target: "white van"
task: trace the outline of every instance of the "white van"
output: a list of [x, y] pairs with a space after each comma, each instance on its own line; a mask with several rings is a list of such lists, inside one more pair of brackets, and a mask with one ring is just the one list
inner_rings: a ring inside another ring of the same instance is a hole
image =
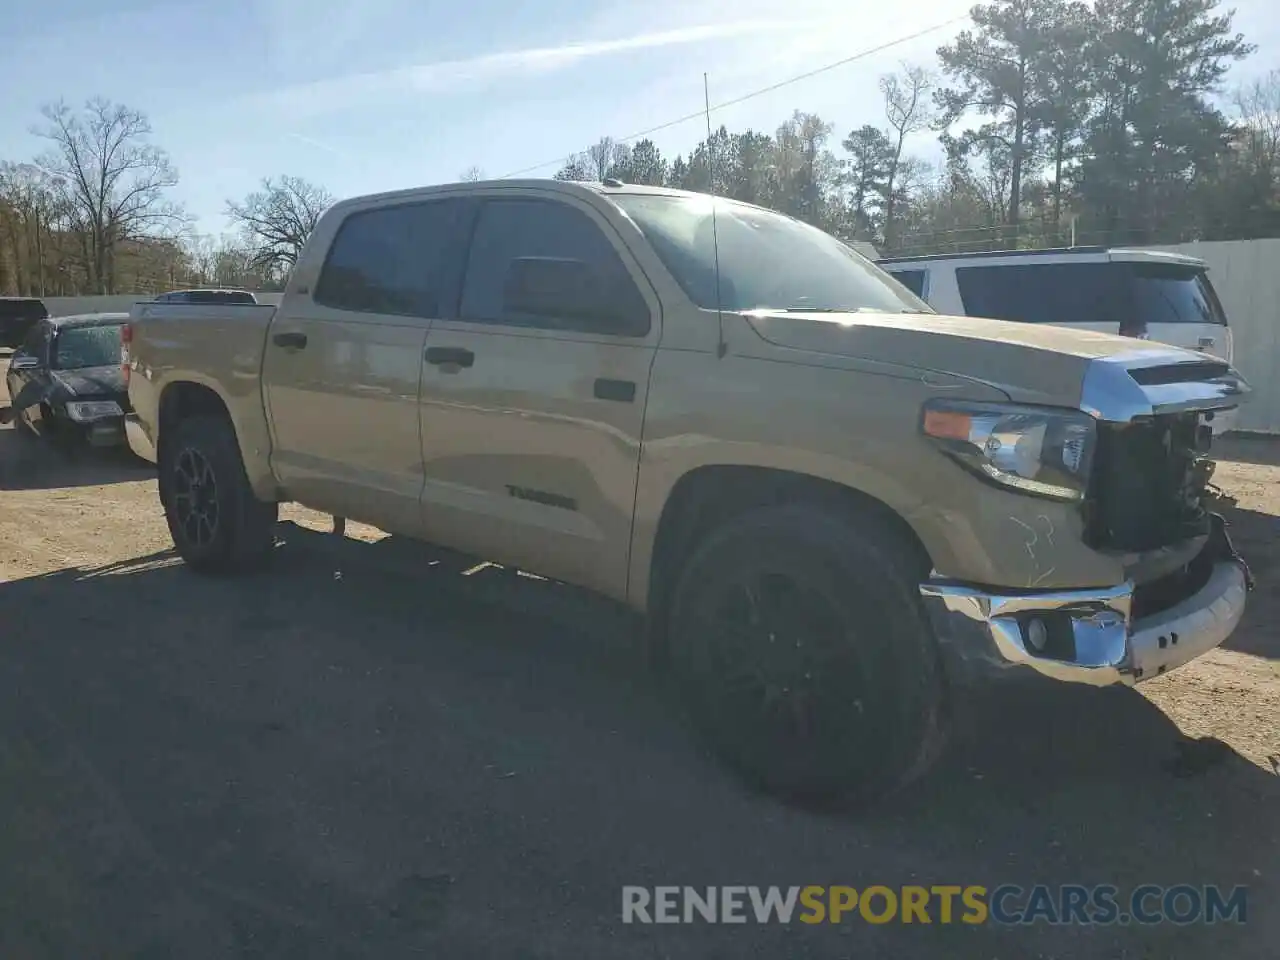
[[[1233, 362], [1232, 339], [1225, 312], [1211, 284], [1204, 261], [1184, 255], [1153, 250], [1094, 247], [992, 252], [879, 259], [879, 265], [942, 314], [987, 317], [1027, 323], [1044, 323], [1132, 336], [1195, 350]], [[1217, 415], [1213, 423], [1214, 434], [1225, 432], [1235, 417], [1235, 410]]]

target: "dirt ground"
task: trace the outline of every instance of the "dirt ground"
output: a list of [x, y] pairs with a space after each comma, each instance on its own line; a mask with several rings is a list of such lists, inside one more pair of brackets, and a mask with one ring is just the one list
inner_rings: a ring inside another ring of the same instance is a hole
[[[1280, 935], [1280, 511], [1280, 443], [1236, 440], [1222, 444], [1218, 482], [1237, 499], [1230, 529], [1259, 578], [1246, 623], [1223, 649], [1137, 690], [1056, 690], [992, 695], [940, 769], [908, 796], [857, 814], [815, 815], [749, 793], [698, 751], [650, 675], [625, 617], [553, 584], [465, 563], [359, 529], [343, 542], [322, 535], [323, 517], [288, 508], [277, 563], [268, 575], [238, 582], [198, 579], [172, 558], [150, 471], [123, 455], [66, 458], [26, 443], [0, 427], [0, 958], [298, 957], [739, 958], [874, 957], [1051, 958], [1275, 957]], [[1223, 926], [868, 926], [626, 926], [619, 921], [622, 885], [835, 884], [877, 884], [1242, 884], [1250, 887], [1247, 924]]]

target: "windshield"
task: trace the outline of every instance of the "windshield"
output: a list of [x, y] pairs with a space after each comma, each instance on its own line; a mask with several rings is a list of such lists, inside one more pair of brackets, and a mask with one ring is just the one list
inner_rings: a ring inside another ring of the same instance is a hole
[[121, 324], [108, 324], [95, 326], [73, 327], [60, 331], [57, 337], [52, 366], [56, 369], [69, 370], [120, 364], [121, 360]]
[[[715, 238], [712, 225], [713, 197], [622, 194], [610, 197], [639, 226], [660, 259], [686, 293], [700, 308], [742, 311], [767, 308], [803, 311], [833, 311], [932, 312], [928, 306], [841, 242], [815, 228], [770, 211], [722, 199], [715, 199]], [[716, 241], [720, 265], [719, 300], [717, 304]]]

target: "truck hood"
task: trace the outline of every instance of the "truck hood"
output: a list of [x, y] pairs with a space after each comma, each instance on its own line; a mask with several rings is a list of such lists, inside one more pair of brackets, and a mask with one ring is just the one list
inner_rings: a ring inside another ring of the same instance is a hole
[[60, 390], [67, 398], [92, 399], [97, 397], [116, 399], [125, 395], [126, 389], [124, 378], [120, 365], [115, 365], [68, 370], [55, 370], [51, 372], [52, 379]]
[[[1223, 376], [1227, 372], [1247, 390], [1228, 366], [1192, 352], [1108, 334], [1054, 326], [932, 314], [753, 312], [743, 314], [760, 338], [776, 346], [806, 352], [864, 358], [922, 370], [950, 374], [991, 385], [1018, 402], [1087, 408], [1086, 380], [1096, 380], [1100, 369], [1122, 377], [1110, 390], [1130, 393], [1131, 404], [1143, 405], [1148, 397], [1129, 373], [1130, 367], [1176, 367], [1177, 372], [1159, 377], [1168, 383]], [[1218, 395], [1220, 390], [1202, 391]]]

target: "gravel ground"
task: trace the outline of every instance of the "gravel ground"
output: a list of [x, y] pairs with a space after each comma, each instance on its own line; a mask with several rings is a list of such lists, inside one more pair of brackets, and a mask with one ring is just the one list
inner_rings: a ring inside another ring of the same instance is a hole
[[[323, 517], [289, 507], [274, 571], [251, 581], [210, 581], [193, 576], [171, 557], [150, 471], [123, 456], [62, 457], [26, 443], [0, 427], [0, 958], [292, 957], [713, 958], [771, 957], [1151, 958], [1220, 956], [1274, 958], [1280, 938], [1280, 593], [1280, 443], [1229, 441], [1217, 479], [1238, 501], [1231, 529], [1259, 576], [1247, 622], [1225, 648], [1135, 691], [1034, 690], [985, 701], [944, 765], [911, 795], [860, 813], [815, 815], [748, 793], [698, 751], [648, 674], [626, 617], [554, 584], [468, 564], [355, 527], [342, 542], [322, 535]], [[637, 926], [619, 922], [622, 885], [999, 883], [1248, 884], [1248, 923], [1215, 927], [941, 925]]]

